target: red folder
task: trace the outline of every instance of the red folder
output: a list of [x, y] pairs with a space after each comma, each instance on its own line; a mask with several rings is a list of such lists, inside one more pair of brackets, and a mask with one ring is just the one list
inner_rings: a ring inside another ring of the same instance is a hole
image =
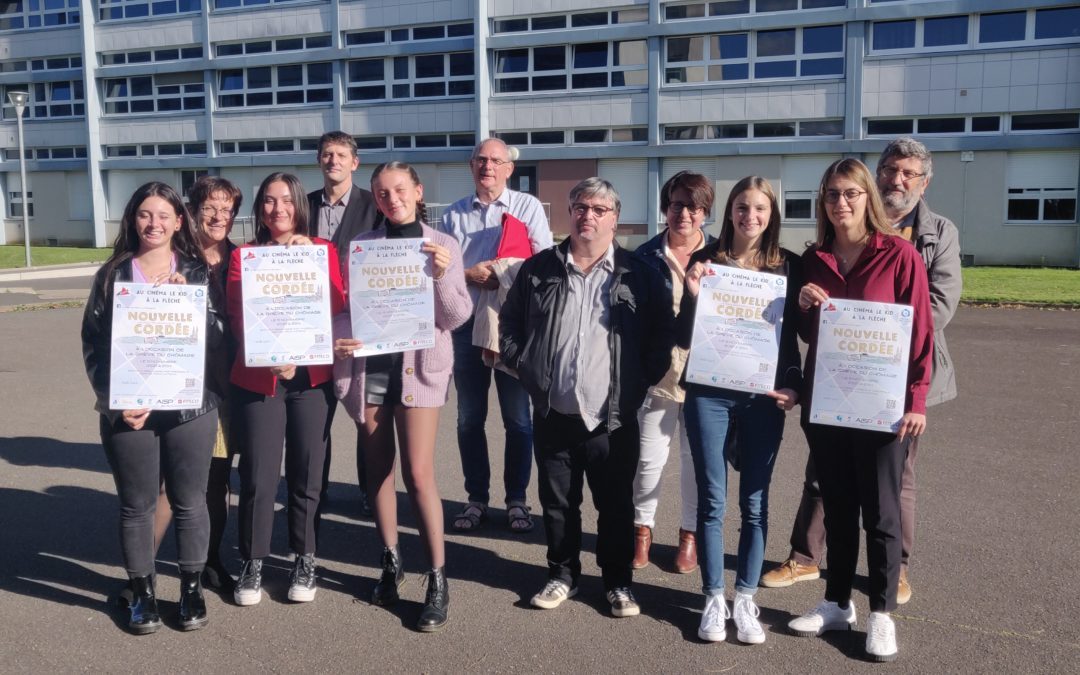
[[508, 213], [504, 213], [502, 219], [502, 233], [495, 258], [529, 258], [532, 254], [531, 244], [525, 224], [515, 217]]

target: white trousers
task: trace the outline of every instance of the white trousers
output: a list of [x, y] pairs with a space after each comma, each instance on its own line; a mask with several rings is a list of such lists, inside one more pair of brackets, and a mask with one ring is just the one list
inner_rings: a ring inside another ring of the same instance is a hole
[[663, 470], [668, 458], [671, 444], [677, 430], [679, 436], [681, 507], [681, 528], [691, 532], [696, 531], [697, 509], [697, 489], [692, 458], [682, 413], [683, 404], [669, 399], [649, 394], [646, 398], [639, 413], [640, 435], [640, 456], [634, 483], [635, 525], [653, 528], [660, 495], [660, 485]]

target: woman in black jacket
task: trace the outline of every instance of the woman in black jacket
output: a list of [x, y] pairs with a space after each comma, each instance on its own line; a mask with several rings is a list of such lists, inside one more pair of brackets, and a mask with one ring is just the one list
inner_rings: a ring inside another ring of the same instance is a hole
[[[705, 641], [724, 641], [726, 634], [726, 617], [733, 616], [739, 642], [758, 645], [766, 639], [758, 618], [759, 610], [753, 600], [763, 565], [768, 515], [768, 490], [783, 431], [785, 413], [797, 403], [801, 380], [801, 361], [797, 341], [798, 310], [796, 301], [801, 282], [800, 258], [779, 246], [780, 215], [774, 191], [765, 179], [752, 175], [737, 182], [727, 199], [719, 239], [691, 256], [679, 319], [679, 345], [689, 347], [701, 278], [708, 273], [708, 263], [784, 276], [787, 286], [774, 388], [763, 394], [687, 382], [684, 415], [698, 486], [698, 538], [703, 590], [706, 600], [698, 635]], [[739, 501], [741, 520], [733, 609], [730, 615], [724, 597], [724, 563], [723, 520], [727, 497], [727, 461], [740, 470]]]
[[[130, 629], [137, 634], [152, 633], [162, 626], [154, 591], [154, 512], [162, 478], [174, 513], [181, 583], [180, 625], [185, 631], [200, 628], [208, 622], [200, 578], [206, 560], [209, 526], [205, 496], [212, 449], [216, 434], [219, 392], [204, 388], [202, 407], [180, 411], [110, 410], [109, 395], [112, 330], [113, 288], [115, 281], [207, 285], [211, 276], [198, 245], [193, 223], [178, 193], [165, 183], [150, 182], [137, 189], [125, 208], [113, 253], [95, 277], [83, 319], [82, 337], [85, 368], [97, 398], [95, 408], [100, 414], [100, 433], [120, 499], [120, 530], [123, 555], [132, 590]], [[218, 349], [222, 341], [223, 319], [219, 313], [220, 297], [211, 284], [208, 290], [206, 338], [208, 350]]]

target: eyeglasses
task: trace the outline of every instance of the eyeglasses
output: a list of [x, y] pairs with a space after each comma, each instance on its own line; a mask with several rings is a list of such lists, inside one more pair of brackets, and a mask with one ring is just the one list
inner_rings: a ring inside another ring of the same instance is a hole
[[472, 163], [478, 166], [484, 166], [485, 164], [489, 164], [495, 167], [500, 167], [506, 164], [510, 163], [510, 161], [497, 158], [478, 156], [471, 159]]
[[200, 208], [200, 214], [204, 217], [209, 218], [213, 218], [216, 216], [221, 216], [227, 218], [233, 218], [233, 211], [232, 207], [226, 208], [215, 208], [211, 206], [204, 206]]
[[853, 188], [844, 191], [834, 190], [826, 190], [823, 194], [825, 203], [834, 204], [839, 202], [841, 195], [849, 204], [859, 199], [863, 195], [867, 192]]
[[888, 179], [894, 179], [899, 173], [902, 177], [903, 182], [909, 182], [915, 179], [924, 177], [927, 173], [920, 173], [904, 169], [899, 169], [895, 166], [887, 165], [878, 168], [878, 173]]
[[675, 213], [680, 213], [685, 209], [694, 215], [704, 212], [704, 207], [694, 204], [681, 202], [679, 201], [669, 202], [669, 210]]
[[589, 205], [580, 203], [576, 203], [570, 206], [572, 214], [578, 217], [584, 217], [590, 210], [596, 218], [603, 218], [609, 213], [613, 212], [614, 208], [596, 205]]

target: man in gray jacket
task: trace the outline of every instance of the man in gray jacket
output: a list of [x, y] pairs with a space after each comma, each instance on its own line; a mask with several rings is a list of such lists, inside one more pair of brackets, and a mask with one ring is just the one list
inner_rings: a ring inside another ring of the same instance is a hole
[[[931, 211], [922, 198], [932, 178], [932, 156], [922, 143], [908, 136], [890, 142], [883, 151], [877, 165], [877, 183], [887, 214], [902, 237], [913, 243], [925, 262], [929, 279], [934, 328], [934, 351], [931, 384], [926, 405], [931, 406], [956, 398], [957, 393], [954, 366], [948, 353], [944, 330], [952, 318], [960, 299], [962, 286], [960, 250], [958, 230], [950, 220]], [[760, 583], [767, 587], [787, 587], [797, 582], [819, 578], [818, 565], [825, 550], [825, 530], [820, 494], [812, 461], [808, 460], [802, 497], [792, 533], [789, 559], [763, 576]], [[910, 599], [912, 591], [908, 578], [908, 563], [914, 540], [916, 497], [914, 467], [918, 449], [918, 437], [910, 443], [901, 481], [902, 566], [897, 595], [897, 604], [904, 604]]]

